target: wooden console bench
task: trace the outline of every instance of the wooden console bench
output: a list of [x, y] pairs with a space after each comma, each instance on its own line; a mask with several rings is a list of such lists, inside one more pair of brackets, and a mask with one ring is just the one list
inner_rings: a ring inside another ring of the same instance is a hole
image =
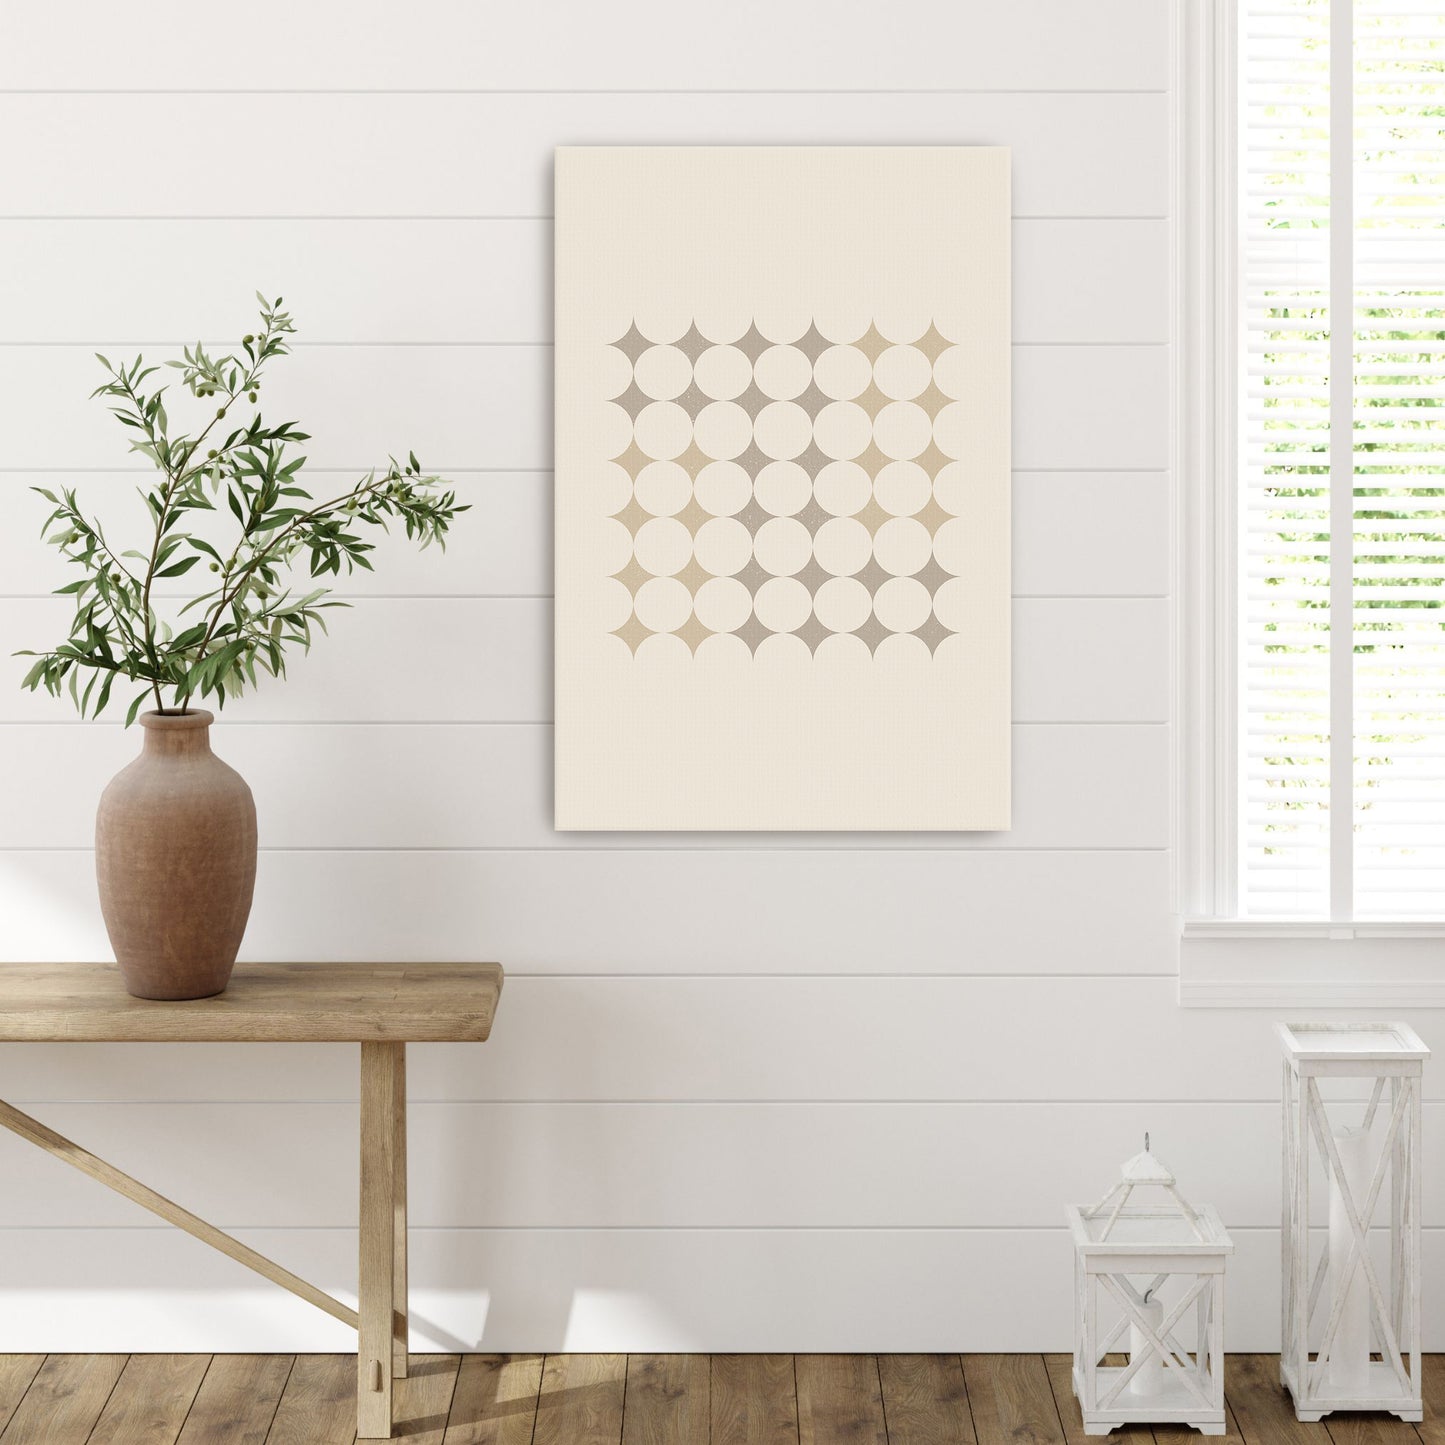
[[358, 1436], [363, 1440], [392, 1438], [392, 1379], [406, 1376], [408, 1342], [406, 1184], [406, 1044], [410, 1042], [482, 1042], [489, 1035], [504, 975], [498, 964], [312, 964], [238, 965], [227, 992], [211, 999], [181, 1002], [144, 1001], [128, 996], [115, 966], [92, 964], [0, 965], [0, 1042], [273, 1043], [351, 1042], [360, 1044], [360, 1211], [359, 1310], [349, 1307], [9, 1105], [0, 1103], [0, 1124], [358, 1330]]

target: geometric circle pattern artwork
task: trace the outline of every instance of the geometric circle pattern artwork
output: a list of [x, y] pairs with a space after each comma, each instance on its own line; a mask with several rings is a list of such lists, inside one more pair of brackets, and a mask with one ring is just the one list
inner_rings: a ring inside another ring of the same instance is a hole
[[956, 574], [948, 564], [957, 554], [962, 409], [949, 385], [958, 373], [952, 343], [932, 323], [921, 337], [884, 337], [875, 325], [852, 341], [825, 337], [814, 321], [800, 337], [766, 337], [754, 321], [740, 337], [708, 338], [692, 323], [681, 337], [648, 338], [635, 323], [612, 345], [630, 365], [628, 385], [609, 402], [625, 412], [631, 440], [611, 462], [625, 473], [629, 500], [613, 514], [628, 561], [611, 576], [631, 597], [627, 622], [612, 631], [635, 653], [653, 636], [671, 634], [695, 653], [711, 636], [737, 636], [755, 654], [775, 636], [794, 635], [814, 653], [835, 636], [856, 636], [874, 653], [889, 636], [909, 634], [935, 652], [955, 631], [939, 617], [939, 592]]

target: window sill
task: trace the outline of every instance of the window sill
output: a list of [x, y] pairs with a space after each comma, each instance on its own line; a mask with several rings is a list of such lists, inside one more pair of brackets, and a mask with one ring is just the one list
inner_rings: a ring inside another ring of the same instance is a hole
[[1445, 920], [1333, 924], [1325, 922], [1188, 919], [1183, 924], [1180, 949], [1179, 1002], [1183, 1007], [1226, 1008], [1396, 1010], [1445, 1006]]

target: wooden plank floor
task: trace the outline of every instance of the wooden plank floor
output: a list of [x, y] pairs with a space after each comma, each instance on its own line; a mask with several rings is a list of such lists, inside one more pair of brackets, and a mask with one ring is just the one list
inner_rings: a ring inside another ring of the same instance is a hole
[[[397, 1438], [411, 1445], [1085, 1445], [1065, 1355], [574, 1355], [413, 1356], [411, 1377], [397, 1386]], [[15, 1355], [0, 1357], [0, 1445], [354, 1445], [354, 1356]], [[1445, 1355], [1424, 1358], [1425, 1421], [1413, 1427], [1388, 1416], [1334, 1416], [1314, 1426], [1298, 1423], [1278, 1382], [1276, 1356], [1228, 1356], [1226, 1380], [1230, 1417], [1225, 1445], [1445, 1445]], [[1135, 1445], [1179, 1445], [1206, 1438], [1180, 1427], [1130, 1428], [1111, 1437]]]

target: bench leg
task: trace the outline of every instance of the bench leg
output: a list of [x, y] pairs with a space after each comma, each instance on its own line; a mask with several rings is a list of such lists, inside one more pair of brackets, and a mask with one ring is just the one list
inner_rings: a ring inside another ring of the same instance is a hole
[[361, 1161], [360, 1204], [358, 1387], [357, 1436], [364, 1440], [383, 1440], [391, 1438], [396, 1266], [396, 1118], [399, 1057], [405, 1047], [394, 1043], [361, 1043], [360, 1114]]
[[407, 1378], [409, 1346], [408, 1291], [407, 1184], [407, 1129], [406, 1044], [396, 1044], [396, 1061], [394, 1074], [393, 1137], [394, 1300], [393, 1377], [399, 1379]]

